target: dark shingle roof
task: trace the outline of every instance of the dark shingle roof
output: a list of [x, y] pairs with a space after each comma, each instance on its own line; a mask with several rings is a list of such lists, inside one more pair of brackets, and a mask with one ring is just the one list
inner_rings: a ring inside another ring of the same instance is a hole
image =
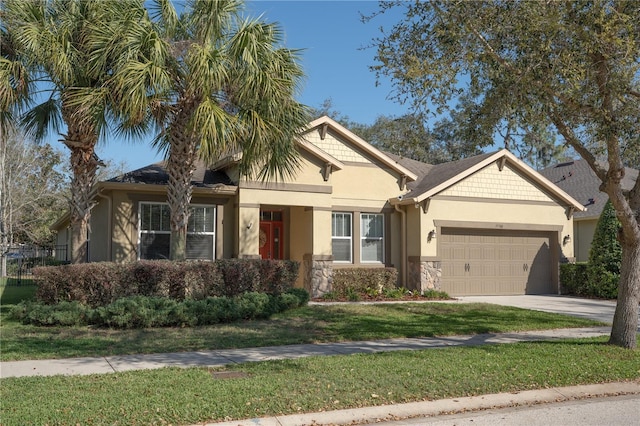
[[495, 152], [490, 152], [459, 160], [431, 166], [427, 169], [427, 173], [419, 176], [418, 180], [410, 186], [408, 186], [411, 191], [405, 195], [408, 198], [418, 197], [422, 194], [453, 178], [468, 169], [474, 166], [489, 157], [495, 154]]
[[436, 166], [419, 161], [411, 159], [412, 158], [402, 157], [388, 152], [384, 152], [385, 156], [386, 155], [398, 164], [404, 167], [418, 176], [418, 179], [414, 182], [408, 182], [407, 187], [411, 189], [416, 186], [419, 181], [426, 175], [428, 174], [430, 170]]
[[[599, 190], [601, 182], [585, 160], [580, 159], [559, 164], [539, 171], [544, 176], [587, 208], [587, 210], [582, 212], [575, 212], [574, 218], [588, 218], [599, 217], [608, 198], [607, 194]], [[632, 188], [638, 176], [638, 170], [630, 168], [625, 168], [625, 176], [622, 182], [623, 190], [628, 191]]]
[[[165, 162], [159, 162], [124, 174], [106, 181], [108, 182], [129, 183], [159, 185], [167, 185], [169, 176], [165, 168]], [[195, 187], [211, 187], [219, 184], [228, 185], [233, 185], [233, 183], [227, 175], [221, 171], [213, 171], [206, 167], [203, 162], [198, 162], [191, 184]]]

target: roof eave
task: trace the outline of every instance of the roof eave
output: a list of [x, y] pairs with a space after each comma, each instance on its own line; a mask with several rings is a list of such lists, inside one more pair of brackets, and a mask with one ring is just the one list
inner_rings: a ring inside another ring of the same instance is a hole
[[331, 155], [323, 151], [311, 143], [303, 139], [298, 139], [297, 141], [298, 145], [325, 162], [331, 164], [333, 168], [337, 170], [341, 170], [345, 168], [345, 164]]
[[[569, 207], [573, 207], [577, 211], [585, 211], [586, 209], [583, 205], [543, 176], [527, 165], [506, 149], [502, 149], [448, 180], [426, 191], [415, 198], [418, 203], [435, 195], [492, 163], [504, 157], [512, 164], [513, 164], [540, 185], [558, 198], [564, 201]], [[411, 204], [403, 200], [400, 204]]]
[[327, 116], [323, 116], [309, 123], [306, 131], [309, 131], [321, 125], [326, 124], [330, 125], [332, 129], [351, 141], [366, 152], [379, 160], [384, 164], [401, 175], [406, 176], [408, 181], [416, 181], [418, 176], [403, 166], [400, 165], [382, 152], [365, 141], [357, 135]]
[[[101, 182], [97, 185], [100, 189], [109, 190], [125, 190], [151, 192], [157, 192], [162, 193], [167, 191], [167, 184], [128, 183], [130, 182]], [[219, 183], [209, 186], [192, 186], [192, 190], [194, 194], [209, 194], [236, 195], [239, 186], [234, 185], [228, 185]]]

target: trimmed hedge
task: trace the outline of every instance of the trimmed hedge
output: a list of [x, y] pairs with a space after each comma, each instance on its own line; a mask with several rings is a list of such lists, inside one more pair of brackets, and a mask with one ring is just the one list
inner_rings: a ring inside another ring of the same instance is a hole
[[333, 281], [331, 293], [337, 297], [350, 299], [360, 294], [381, 294], [385, 291], [395, 290], [398, 278], [398, 271], [394, 268], [342, 268], [333, 270]]
[[105, 306], [91, 308], [76, 301], [70, 302], [62, 302], [56, 305], [48, 305], [36, 302], [22, 302], [14, 307], [9, 316], [26, 324], [42, 326], [75, 326], [94, 325], [100, 327], [123, 329], [132, 329], [156, 327], [189, 326], [209, 325], [232, 322], [242, 320], [266, 319], [274, 314], [306, 305], [310, 295], [303, 289], [293, 289], [277, 295], [251, 292], [231, 297], [208, 297], [198, 300], [190, 299], [180, 300], [164, 297], [133, 296], [121, 298]]
[[231, 297], [250, 292], [278, 295], [293, 287], [298, 275], [299, 263], [294, 261], [281, 260], [222, 259], [211, 262], [197, 261], [174, 262], [165, 260], [151, 261], [140, 261], [122, 264], [111, 262], [102, 262], [34, 268], [33, 273], [38, 285], [36, 299], [45, 304], [57, 304], [64, 301], [76, 301], [93, 308], [107, 305], [125, 297], [140, 296], [172, 298], [178, 300], [192, 299], [197, 300], [215, 296], [224, 296]]
[[587, 270], [588, 265], [585, 261], [580, 263], [566, 263], [560, 265], [560, 279], [562, 291], [563, 294], [567, 294], [581, 296], [589, 296], [589, 290]]

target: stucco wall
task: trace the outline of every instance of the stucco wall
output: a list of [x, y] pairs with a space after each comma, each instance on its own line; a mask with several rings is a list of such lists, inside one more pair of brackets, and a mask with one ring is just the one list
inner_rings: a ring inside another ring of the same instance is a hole
[[105, 261], [110, 259], [110, 251], [111, 247], [109, 234], [111, 226], [111, 221], [109, 204], [109, 200], [105, 198], [97, 198], [101, 201], [91, 210], [91, 226], [89, 236], [89, 261], [93, 262], [98, 261]]
[[[135, 209], [134, 203], [127, 192], [115, 191], [112, 194], [112, 202], [114, 218], [112, 236], [113, 234], [112, 252], [113, 260], [117, 262], [122, 262], [133, 261], [137, 259], [138, 236], [136, 231], [137, 229], [137, 221], [138, 213]], [[154, 195], [157, 199], [161, 200], [158, 195]], [[145, 196], [141, 193], [140, 196]]]
[[[427, 241], [429, 231], [434, 229], [440, 233], [436, 226], [437, 221], [460, 222], [473, 223], [476, 228], [501, 229], [540, 230], [549, 230], [561, 227], [561, 235], [573, 235], [572, 222], [565, 217], [565, 209], [557, 205], [551, 205], [508, 202], [491, 202], [484, 200], [463, 199], [459, 200], [449, 199], [441, 199], [434, 197], [431, 202], [427, 213], [421, 216], [420, 240]], [[422, 244], [421, 256], [438, 256], [437, 249], [437, 244]], [[563, 255], [568, 258], [573, 258], [573, 248], [572, 243], [562, 247]]]
[[575, 220], [574, 223], [574, 235], [573, 243], [576, 261], [580, 262], [584, 262], [588, 261], [590, 249], [598, 219], [596, 218], [591, 219]]

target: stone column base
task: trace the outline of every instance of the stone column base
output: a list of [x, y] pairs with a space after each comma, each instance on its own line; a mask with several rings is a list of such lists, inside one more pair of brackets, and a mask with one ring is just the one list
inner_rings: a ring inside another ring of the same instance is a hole
[[333, 263], [332, 256], [328, 256], [305, 254], [303, 258], [304, 268], [304, 285], [306, 290], [309, 291], [311, 297], [314, 298], [321, 297], [332, 290], [333, 278]]
[[408, 285], [410, 290], [419, 291], [421, 294], [429, 290], [441, 290], [441, 280], [442, 270], [440, 261], [431, 261], [423, 260], [417, 257], [410, 257], [408, 261]]

